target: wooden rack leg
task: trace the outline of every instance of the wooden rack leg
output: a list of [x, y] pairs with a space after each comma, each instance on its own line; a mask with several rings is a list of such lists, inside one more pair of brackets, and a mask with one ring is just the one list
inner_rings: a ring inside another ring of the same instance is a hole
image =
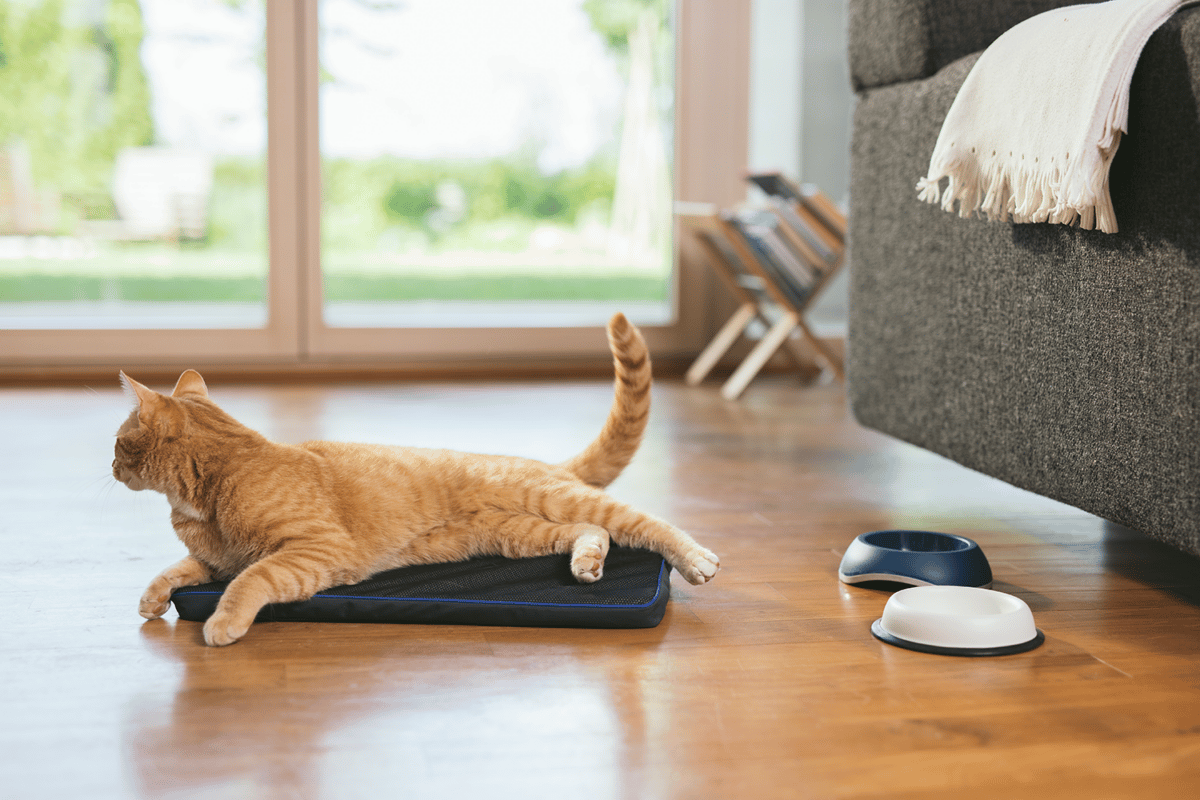
[[707, 375], [743, 332], [757, 314], [756, 306], [752, 303], [744, 303], [728, 320], [713, 339], [700, 354], [686, 373], [686, 383], [690, 386], [698, 385]]
[[739, 397], [751, 381], [801, 322], [799, 315], [793, 312], [787, 312], [773, 325], [724, 385], [721, 391], [722, 397], [728, 400], [733, 400]]

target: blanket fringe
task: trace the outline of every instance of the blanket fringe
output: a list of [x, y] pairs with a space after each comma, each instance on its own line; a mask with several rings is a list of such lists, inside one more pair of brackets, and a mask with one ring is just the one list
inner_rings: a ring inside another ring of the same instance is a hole
[[[931, 168], [929, 175], [918, 180], [916, 188], [920, 200], [932, 204], [940, 204], [945, 211], [958, 214], [961, 218], [971, 218], [977, 211], [989, 221], [1024, 223], [1055, 223], [1115, 233], [1118, 228], [1107, 184], [1109, 166], [1120, 139], [1120, 131], [1116, 131], [1110, 146], [1100, 148], [1099, 164], [1088, 165], [1065, 157], [1060, 163], [1053, 158], [1043, 165], [1038, 158], [1019, 160], [1017, 167], [999, 158], [982, 159], [969, 154]], [[946, 189], [941, 188], [942, 179], [948, 179]]]

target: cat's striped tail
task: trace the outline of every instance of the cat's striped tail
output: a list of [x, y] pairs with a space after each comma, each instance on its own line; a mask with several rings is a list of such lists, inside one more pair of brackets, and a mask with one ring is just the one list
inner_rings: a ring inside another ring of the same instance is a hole
[[604, 426], [598, 437], [580, 454], [561, 465], [587, 484], [601, 488], [611, 483], [631, 461], [639, 446], [649, 418], [650, 405], [651, 367], [648, 351], [641, 332], [620, 313], [616, 313], [607, 326], [609, 343], [614, 357], [615, 380], [614, 401]]

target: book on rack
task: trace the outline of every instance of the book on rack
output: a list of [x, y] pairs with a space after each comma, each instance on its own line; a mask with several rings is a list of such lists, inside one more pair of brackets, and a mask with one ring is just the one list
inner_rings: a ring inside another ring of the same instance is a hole
[[781, 173], [774, 172], [748, 174], [746, 179], [770, 196], [770, 204], [787, 222], [789, 228], [806, 242], [827, 265], [832, 265], [840, 256], [844, 248], [846, 221], [844, 216], [835, 204], [815, 186], [798, 184]]
[[702, 230], [699, 234], [719, 252], [723, 260], [733, 274], [733, 278], [737, 285], [747, 292], [758, 306], [765, 309], [776, 305], [770, 295], [765, 285], [763, 278], [749, 270], [743, 263], [736, 251], [720, 233], [712, 230]]
[[767, 206], [778, 216], [784, 224], [783, 230], [790, 235], [794, 246], [813, 263], [814, 267], [822, 272], [835, 262], [839, 253], [837, 248], [831, 246], [827, 239], [818, 234], [811, 221], [803, 218], [790, 201], [777, 197], [769, 197]]
[[738, 232], [757, 258], [762, 269], [797, 311], [805, 306], [813, 290], [818, 276], [795, 254], [779, 229], [782, 222], [768, 210], [744, 210], [734, 213], [724, 214], [723, 218]]
[[748, 173], [747, 180], [760, 188], [764, 193], [793, 201], [806, 208], [821, 220], [822, 224], [835, 231], [844, 231], [845, 223], [845, 216], [835, 203], [820, 191], [816, 186], [809, 184], [801, 185], [780, 172]]

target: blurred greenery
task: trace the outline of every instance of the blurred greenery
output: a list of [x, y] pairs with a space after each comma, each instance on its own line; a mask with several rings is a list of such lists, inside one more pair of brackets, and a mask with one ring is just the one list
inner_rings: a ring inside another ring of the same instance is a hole
[[573, 300], [603, 301], [607, 300], [660, 301], [668, 299], [663, 278], [657, 276], [605, 275], [546, 275], [534, 273], [491, 274], [474, 276], [441, 276], [419, 275], [391, 276], [334, 275], [326, 277], [326, 298], [332, 301], [381, 300], [389, 301], [450, 300], [472, 301]]
[[83, 195], [106, 191], [114, 157], [123, 146], [150, 145], [154, 140], [149, 88], [139, 54], [143, 36], [142, 15], [138, 0], [108, 0], [101, 19], [66, 25], [63, 0], [15, 2], [0, 0], [0, 146], [20, 141], [28, 148], [38, 184], [51, 185], [66, 195]]
[[245, 157], [226, 157], [215, 160], [212, 193], [210, 204], [207, 237], [201, 244], [217, 249], [266, 254], [268, 226], [265, 159]]
[[[547, 175], [538, 170], [535, 157], [531, 154], [506, 159], [422, 161], [387, 157], [368, 160], [326, 159], [322, 175], [325, 210], [323, 237], [328, 247], [367, 249], [386, 231], [399, 228], [424, 233], [431, 244], [454, 245], [471, 238], [470, 229], [482, 223], [519, 219], [573, 226], [586, 210], [612, 205], [615, 166], [610, 155], [600, 156], [581, 167]], [[442, 194], [462, 202], [461, 208], [443, 206]]]
[[657, 14], [660, 30], [666, 30], [669, 16], [674, 0], [585, 0], [582, 7], [589, 18], [594, 29], [601, 34], [610, 50], [622, 56], [628, 54], [628, 34], [635, 29], [642, 14], [650, 11]]
[[0, 302], [65, 302], [100, 301], [118, 298], [122, 300], [138, 302], [155, 301], [262, 301], [265, 295], [264, 280], [253, 278], [233, 278], [211, 279], [186, 276], [176, 276], [165, 278], [121, 276], [105, 277], [86, 275], [22, 275], [0, 276]]
[[[475, 276], [402, 275], [390, 276], [335, 275], [325, 278], [327, 301], [534, 301], [587, 300], [664, 301], [668, 297], [662, 277], [629, 275], [550, 275], [516, 272]], [[0, 302], [59, 302], [102, 301], [116, 298], [134, 302], [182, 301], [201, 302], [264, 301], [265, 280], [251, 277], [204, 278], [187, 276], [161, 277], [66, 275], [20, 275], [0, 275]]]
[[[366, 160], [326, 159], [322, 165], [322, 225], [327, 299], [664, 299], [667, 292], [665, 276], [544, 274], [509, 264], [500, 275], [405, 275], [360, 268], [375, 255], [463, 250], [519, 252], [529, 249], [530, 237], [540, 225], [575, 231], [591, 223], [607, 224], [615, 189], [616, 151], [601, 152], [583, 165], [549, 174], [540, 171], [535, 145], [505, 158], [423, 160], [383, 157]], [[113, 164], [121, 148], [156, 144], [149, 86], [140, 56], [145, 31], [139, 0], [84, 3], [67, 0], [0, 0], [0, 147], [18, 144], [28, 149], [38, 187], [50, 189], [63, 199], [59, 233], [71, 234], [79, 220], [115, 220], [117, 212], [110, 193]], [[147, 300], [262, 300], [265, 295], [265, 263], [267, 246], [266, 158], [221, 156], [216, 161], [207, 232], [201, 239], [175, 243], [109, 245], [100, 263], [88, 262], [93, 275], [73, 274], [69, 267], [51, 275], [31, 264], [33, 274], [0, 273], [0, 301]], [[664, 32], [672, 0], [584, 0], [583, 10], [623, 68], [628, 51], [628, 36], [645, 13], [656, 14]], [[145, 261], [147, 248], [183, 248], [183, 254], [243, 264], [224, 277], [122, 275], [122, 258]], [[238, 9], [260, 0], [219, 0]]]

